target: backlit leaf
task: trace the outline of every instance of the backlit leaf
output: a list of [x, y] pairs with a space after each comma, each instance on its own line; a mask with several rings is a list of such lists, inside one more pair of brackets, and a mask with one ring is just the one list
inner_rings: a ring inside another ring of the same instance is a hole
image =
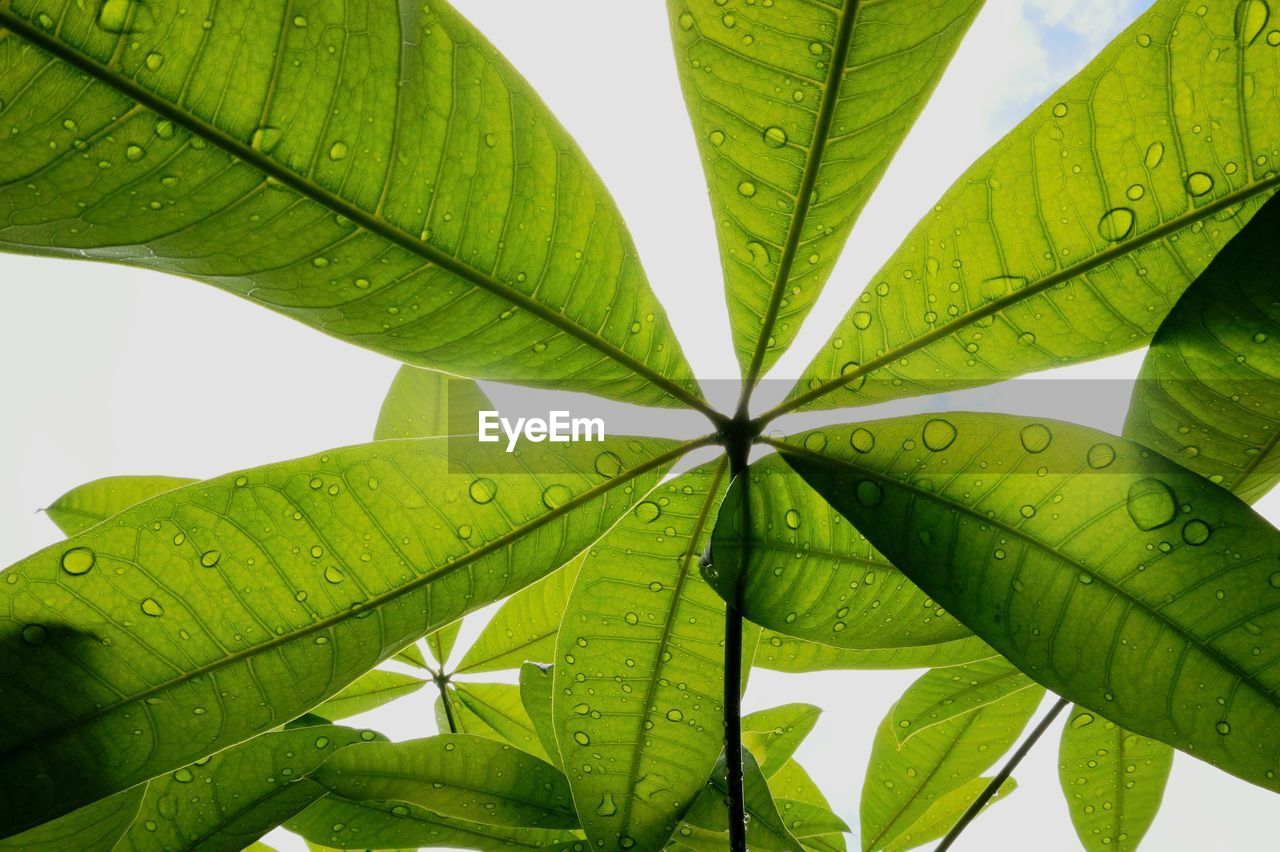
[[938, 430], [937, 418], [909, 417], [863, 425], [877, 436], [874, 449], [860, 454], [848, 443], [849, 427], [827, 430], [826, 451], [787, 449], [789, 462], [926, 591], [1024, 672], [1058, 693], [1138, 733], [1161, 740], [1261, 786], [1278, 790], [1276, 754], [1280, 754], [1280, 683], [1265, 637], [1280, 629], [1280, 532], [1225, 490], [1134, 443], [1084, 427], [996, 414], [947, 414], [954, 436], [945, 448], [930, 449], [927, 435]]
[[166, 476], [114, 476], [99, 479], [74, 488], [55, 500], [45, 512], [65, 535], [75, 535], [128, 508], [158, 494], [197, 481], [192, 479]]
[[809, 704], [790, 704], [746, 714], [741, 719], [744, 746], [750, 749], [766, 779], [770, 778], [791, 758], [795, 751], [817, 722], [822, 711], [819, 707]]
[[374, 433], [374, 440], [426, 437], [475, 433], [478, 411], [493, 409], [493, 403], [475, 382], [457, 378], [433, 371], [406, 366], [401, 367], [396, 374], [380, 409]]
[[419, 805], [446, 816], [511, 827], [574, 828], [578, 824], [565, 776], [550, 765], [504, 743], [470, 734], [446, 734], [398, 743], [359, 743], [334, 754], [312, 777], [340, 798], [359, 800], [393, 800]]
[[911, 646], [902, 648], [860, 650], [824, 645], [766, 630], [762, 634], [756, 653], [754, 665], [762, 668], [786, 672], [798, 673], [840, 669], [894, 669], [940, 667], [961, 664], [988, 657], [996, 653], [976, 636], [932, 645]]
[[677, 64], [706, 173], [724, 269], [735, 348], [744, 373], [754, 381], [791, 342], [825, 282], [856, 219], [894, 153], [924, 105], [981, 4], [981, 0], [897, 0], [888, 3], [781, 1], [733, 5], [668, 0]]
[[514, 595], [501, 606], [459, 662], [456, 672], [469, 674], [517, 668], [527, 661], [549, 663], [554, 656], [556, 635], [582, 560], [579, 558]]
[[316, 715], [334, 721], [369, 711], [397, 699], [411, 694], [419, 690], [428, 682], [420, 678], [397, 672], [375, 670], [364, 674], [313, 710]]
[[70, 849], [79, 852], [111, 852], [133, 822], [146, 791], [145, 783], [90, 804], [50, 822], [37, 826], [19, 834], [0, 840], [0, 849], [15, 852], [65, 852]]
[[464, 375], [585, 391], [643, 404], [702, 404], [689, 368], [638, 263], [631, 239], [600, 179], [530, 87], [472, 26], [441, 0], [404, 5], [321, 0], [289, 14], [259, 16], [247, 27], [238, 12], [209, 2], [88, 3], [54, 0], [38, 6], [21, 0], [0, 5], [0, 47], [3, 156], [0, 166], [0, 249], [127, 263], [205, 281], [346, 340], [419, 366]]
[[1130, 732], [1086, 709], [1074, 707], [1063, 730], [1059, 752], [1059, 780], [1070, 809], [1071, 819], [1083, 847], [1090, 852], [1101, 850], [1131, 852], [1137, 848], [1159, 809], [1173, 760], [1173, 752], [1167, 745]]
[[504, 597], [575, 556], [632, 504], [628, 489], [647, 491], [681, 450], [664, 441], [611, 440], [607, 451], [624, 460], [623, 474], [606, 478], [594, 470], [600, 444], [533, 445], [514, 461], [521, 474], [467, 475], [466, 458], [448, 458], [444, 439], [419, 439], [357, 446], [209, 480], [167, 492], [8, 568], [0, 585], [0, 633], [7, 644], [0, 695], [0, 783], [11, 792], [0, 804], [0, 821], [12, 834], [260, 733], [317, 705], [416, 637], [483, 604]]
[[1178, 297], [1279, 186], [1280, 118], [1273, 95], [1280, 83], [1280, 55], [1253, 26], [1238, 27], [1236, 1], [1158, 0], [1083, 69], [973, 164], [939, 200], [865, 289], [795, 387], [788, 406], [834, 407], [977, 385], [1132, 349], [1146, 344]]
[[[753, 622], [780, 633], [844, 648], [880, 649], [932, 644], [970, 636], [969, 630], [951, 617], [876, 550], [868, 539], [775, 455], [751, 465], [749, 490], [745, 478], [735, 479], [716, 522], [712, 542], [712, 571], [707, 578], [722, 596], [732, 596], [736, 589], [741, 612]], [[741, 502], [745, 491], [750, 491], [750, 531], [742, 530]], [[744, 549], [748, 564], [740, 565]]]
[[1280, 481], [1280, 294], [1280, 200], [1270, 201], [1186, 291], [1156, 334], [1141, 370], [1124, 435], [1213, 480], [1248, 502], [1255, 502]]
[[[905, 852], [942, 838], [955, 824], [993, 779], [985, 777], [978, 777], [942, 795], [913, 823], [904, 831], [885, 845], [886, 852]], [[1011, 776], [1003, 782], [998, 790], [984, 806], [982, 812], [996, 803], [1003, 800], [1017, 788], [1017, 782]]]
[[521, 666], [519, 680], [520, 697], [524, 709], [532, 724], [545, 753], [552, 764], [563, 768], [558, 744], [556, 740], [554, 722], [552, 714], [552, 694], [554, 675], [552, 668], [533, 663], [526, 663]]
[[1000, 656], [963, 665], [931, 670], [914, 683], [890, 711], [891, 728], [897, 740], [902, 743], [934, 726], [1000, 700], [1016, 692], [1027, 689], [1039, 690], [1036, 683]]
[[533, 724], [522, 703], [519, 686], [512, 684], [495, 684], [454, 682], [453, 687], [454, 706], [462, 720], [462, 730], [487, 736], [493, 736], [546, 761], [547, 756]]

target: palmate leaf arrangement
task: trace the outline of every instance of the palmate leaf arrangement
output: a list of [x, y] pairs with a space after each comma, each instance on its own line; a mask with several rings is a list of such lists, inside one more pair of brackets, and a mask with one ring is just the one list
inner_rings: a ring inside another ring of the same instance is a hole
[[[0, 0], [0, 246], [9, 251], [130, 263], [207, 282], [405, 364], [386, 401], [374, 442], [203, 481], [127, 476], [86, 484], [48, 509], [68, 538], [7, 568], [0, 583], [0, 819], [7, 849], [242, 849], [284, 824], [320, 848], [845, 849], [847, 827], [792, 755], [820, 711], [793, 704], [742, 716], [739, 697], [750, 669], [926, 668], [877, 730], [860, 808], [862, 849], [906, 849], [956, 834], [980, 809], [1014, 790], [1008, 770], [1048, 725], [1044, 718], [1000, 773], [983, 776], [1023, 733], [1047, 689], [1073, 703], [1060, 744], [1061, 786], [1085, 848], [1134, 849], [1156, 814], [1175, 747], [1257, 785], [1280, 791], [1280, 534], [1248, 507], [1280, 478], [1280, 206], [1266, 200], [1280, 184], [1280, 30], [1263, 0], [1160, 0], [957, 180], [869, 284], [783, 403], [753, 415], [751, 391], [797, 334], [859, 213], [981, 6], [974, 0], [669, 0], [672, 38], [712, 200], [744, 393], [733, 414], [707, 404], [639, 264], [619, 213], [576, 146], [508, 63], [444, 1], [216, 4], [207, 0]], [[987, 413], [910, 416], [778, 436], [776, 417], [981, 385], [1151, 344], [1122, 437], [1067, 423]], [[604, 443], [528, 444], [498, 473], [449, 448], [445, 413], [488, 406], [478, 385], [445, 375], [591, 393], [640, 405], [696, 408], [713, 423], [695, 442], [612, 436]], [[442, 734], [402, 743], [335, 723], [433, 682]], [[446, 668], [463, 614], [508, 599], [453, 670]], [[720, 446], [720, 458], [672, 476], [687, 452]], [[466, 676], [518, 667], [520, 683], [477, 683]]]

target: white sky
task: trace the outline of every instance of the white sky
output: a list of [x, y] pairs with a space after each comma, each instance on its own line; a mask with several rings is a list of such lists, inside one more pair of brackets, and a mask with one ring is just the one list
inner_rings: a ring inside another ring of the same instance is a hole
[[[158, 473], [204, 477], [369, 439], [380, 400], [397, 366], [388, 359], [351, 347], [206, 286], [127, 268], [0, 255], [0, 291], [8, 319], [0, 344], [0, 396], [9, 406], [0, 427], [0, 564], [7, 564], [59, 538], [54, 526], [35, 511], [72, 486], [107, 474]], [[676, 78], [662, 3], [586, 0], [460, 0], [456, 4], [523, 71], [580, 143], [614, 194], [632, 229], [647, 271], [700, 378], [736, 377], [708, 201]], [[1139, 11], [1135, 0], [990, 0], [930, 104], [867, 209], [824, 294], [773, 377], [794, 376], [804, 367], [858, 292], [917, 219], [962, 169], [1075, 70]], [[881, 672], [788, 676], [758, 671], [746, 698], [748, 711], [785, 701], [810, 701], [827, 711], [798, 755], [848, 822], [857, 826], [857, 798], [874, 727], [914, 674]], [[1271, 795], [1179, 754], [1163, 810], [1144, 847], [1163, 852], [1274, 849], [1263, 815], [1275, 806]], [[1056, 779], [1055, 730], [1017, 772], [1021, 790], [972, 825], [960, 849], [1052, 851], [1078, 849]], [[398, 739], [430, 733], [434, 722], [425, 692], [358, 720]], [[1141, 352], [1061, 372], [1071, 376], [1133, 376]], [[1093, 425], [1118, 431], [1124, 411], [1122, 401], [1074, 413]], [[468, 619], [462, 644], [483, 624], [483, 614]], [[303, 848], [278, 832], [269, 839], [282, 848]], [[1275, 521], [1280, 501], [1273, 496], [1262, 510]]]

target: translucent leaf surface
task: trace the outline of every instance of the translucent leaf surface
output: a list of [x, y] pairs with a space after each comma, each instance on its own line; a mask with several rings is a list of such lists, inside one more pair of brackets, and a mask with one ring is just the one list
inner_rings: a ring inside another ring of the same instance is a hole
[[864, 291], [793, 390], [790, 405], [833, 407], [976, 385], [1128, 350], [1145, 344], [1182, 292], [1279, 186], [1280, 118], [1273, 95], [1280, 84], [1280, 55], [1255, 26], [1237, 26], [1237, 2], [1158, 0], [1083, 69], [968, 169], [927, 214]]
[[372, 710], [394, 700], [414, 693], [426, 685], [427, 680], [398, 672], [374, 670], [361, 676], [322, 704], [316, 707], [313, 712], [320, 717], [335, 721]]
[[1134, 443], [1084, 427], [996, 414], [947, 414], [949, 443], [929, 442], [939, 431], [938, 418], [910, 417], [863, 425], [875, 431], [875, 447], [863, 454], [849, 445], [850, 426], [828, 430], [826, 452], [790, 450], [787, 459], [905, 572], [1018, 668], [1058, 693], [1136, 732], [1161, 740], [1261, 786], [1280, 790], [1276, 777], [1280, 732], [1277, 676], [1266, 637], [1280, 628], [1280, 533], [1227, 491]]
[[58, 498], [44, 511], [65, 535], [75, 535], [132, 506], [158, 494], [197, 481], [192, 479], [166, 476], [113, 476], [99, 479], [74, 488]]
[[321, 702], [418, 636], [492, 600], [500, 599], [568, 560], [600, 535], [679, 455], [670, 442], [621, 440], [610, 451], [624, 461], [622, 474], [606, 478], [594, 471], [600, 444], [540, 445], [512, 460], [522, 473], [466, 474], [467, 459], [448, 459], [443, 438], [362, 445], [233, 474], [170, 491], [8, 568], [0, 585], [0, 633], [7, 645], [0, 717], [0, 781], [13, 792], [0, 805], [0, 821], [12, 834], [267, 730]]
[[771, 670], [796, 673], [841, 669], [900, 669], [937, 667], [962, 664], [989, 657], [995, 652], [978, 638], [974, 637], [936, 644], [898, 648], [865, 650], [834, 647], [791, 637], [768, 630], [762, 632], [753, 665]]
[[689, 367], [647, 282], [617, 209], [579, 150], [520, 76], [465, 20], [440, 0], [405, 5], [323, 0], [289, 14], [259, 16], [247, 27], [244, 12], [203, 0], [194, 4], [7, 0], [0, 8], [3, 117], [0, 121], [0, 249], [127, 263], [205, 281], [339, 337], [416, 365], [464, 375], [591, 392], [642, 404], [702, 404]]
[[923, 106], [981, 4], [980, 0], [896, 0], [892, 2], [777, 0], [766, 3], [713, 4], [668, 0], [679, 73], [705, 168], [719, 240], [735, 347], [745, 375], [754, 381], [790, 343], [826, 281], [857, 216]]

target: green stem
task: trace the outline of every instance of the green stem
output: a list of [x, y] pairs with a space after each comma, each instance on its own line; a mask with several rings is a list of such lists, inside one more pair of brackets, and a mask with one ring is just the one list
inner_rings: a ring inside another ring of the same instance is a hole
[[947, 852], [962, 832], [984, 808], [995, 795], [1021, 761], [1046, 731], [1054, 720], [1069, 703], [1067, 699], [1060, 698], [1009, 758], [987, 786], [953, 826], [937, 847], [935, 852]]
[[447, 686], [450, 678], [442, 672], [437, 674], [432, 678], [438, 688], [448, 727], [450, 733], [458, 733], [458, 729], [455, 716], [451, 697], [448, 693]]
[[[737, 578], [733, 600], [726, 602], [724, 674], [723, 692], [727, 801], [727, 816], [730, 852], [746, 852], [746, 823], [742, 753], [741, 706], [743, 623], [740, 601], [747, 555], [744, 550], [738, 557], [742, 569], [735, 572]], [[740, 475], [746, 476], [748, 454], [752, 445], [751, 424], [741, 417], [734, 420], [735, 427], [725, 436], [731, 480]], [[744, 530], [749, 527], [749, 499], [745, 492], [740, 503]]]

